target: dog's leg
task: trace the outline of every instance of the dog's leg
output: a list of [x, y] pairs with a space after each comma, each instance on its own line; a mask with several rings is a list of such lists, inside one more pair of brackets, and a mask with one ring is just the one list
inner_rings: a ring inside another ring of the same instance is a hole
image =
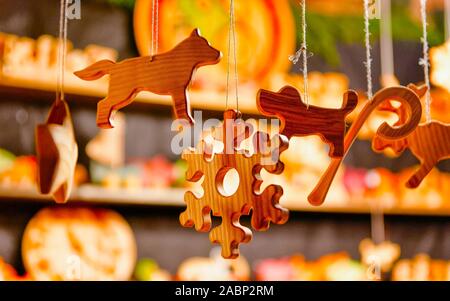
[[419, 186], [422, 181], [428, 174], [430, 172], [437, 162], [425, 161], [423, 162], [422, 162], [418, 170], [415, 171], [415, 172], [410, 178], [406, 184], [407, 188], [415, 188]]
[[322, 133], [321, 137], [323, 142], [328, 143], [326, 144], [330, 147], [328, 155], [331, 157], [336, 158], [342, 157], [344, 153], [343, 139], [341, 136], [340, 140], [335, 134], [334, 136], [330, 135], [323, 135]]
[[105, 129], [113, 128], [113, 125], [112, 125], [110, 120], [112, 116], [112, 100], [111, 100], [107, 97], [98, 102], [97, 107], [97, 115], [96, 122], [98, 127]]
[[185, 90], [184, 88], [172, 92], [171, 94], [173, 99], [174, 107], [174, 112], [177, 119], [182, 118], [188, 120], [190, 124], [191, 124], [195, 123], [191, 115], [190, 108], [189, 100]]
[[333, 157], [342, 157], [344, 153], [343, 140], [344, 139], [333, 139], [335, 140], [331, 140], [328, 144], [330, 145], [330, 156]]

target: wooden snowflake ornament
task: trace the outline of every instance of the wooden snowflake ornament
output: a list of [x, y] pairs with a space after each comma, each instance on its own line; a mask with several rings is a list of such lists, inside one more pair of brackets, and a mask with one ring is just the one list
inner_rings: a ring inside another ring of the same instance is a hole
[[101, 128], [112, 128], [111, 117], [114, 112], [132, 103], [138, 93], [142, 91], [148, 91], [158, 94], [172, 96], [174, 111], [176, 118], [183, 118], [193, 123], [187, 91], [194, 71], [201, 66], [217, 64], [221, 58], [221, 52], [210, 45], [207, 40], [200, 35], [199, 30], [195, 29], [190, 36], [181, 42], [170, 51], [156, 55], [130, 58], [117, 63], [109, 60], [101, 60], [82, 70], [75, 72], [75, 75], [84, 80], [96, 80], [109, 73], [110, 77], [108, 95], [97, 104], [97, 125]]
[[[222, 141], [223, 147], [221, 152], [208, 153], [204, 151], [214, 149], [210, 144], [215, 142], [203, 139], [196, 148], [188, 150], [183, 153], [182, 158], [188, 162], [187, 180], [191, 182], [198, 182], [203, 178], [202, 187], [204, 192], [201, 196], [190, 191], [186, 192], [185, 197], [187, 208], [180, 216], [180, 223], [186, 227], [194, 227], [197, 231], [208, 232], [211, 228], [211, 215], [221, 217], [221, 224], [211, 230], [209, 235], [211, 242], [220, 244], [222, 248], [222, 257], [227, 258], [235, 258], [239, 256], [239, 244], [249, 242], [253, 236], [250, 229], [241, 225], [239, 221], [241, 215], [249, 215], [252, 210], [251, 224], [253, 229], [260, 231], [268, 230], [270, 222], [281, 225], [288, 220], [288, 211], [280, 206], [278, 202], [283, 193], [282, 187], [277, 185], [269, 185], [263, 191], [259, 191], [263, 181], [260, 173], [264, 169], [270, 173], [279, 174], [284, 170], [284, 164], [274, 154], [274, 148], [280, 153], [287, 149], [288, 145], [287, 138], [281, 135], [275, 135], [271, 140], [267, 133], [257, 132], [252, 136], [253, 130], [250, 125], [237, 118], [239, 114], [233, 110], [229, 110], [224, 113], [224, 121], [222, 126], [217, 128], [213, 131], [214, 139]], [[231, 194], [224, 190], [227, 172], [234, 169], [239, 176], [239, 183], [235, 192]], [[250, 152], [240, 148], [243, 140], [251, 137], [254, 151]]]

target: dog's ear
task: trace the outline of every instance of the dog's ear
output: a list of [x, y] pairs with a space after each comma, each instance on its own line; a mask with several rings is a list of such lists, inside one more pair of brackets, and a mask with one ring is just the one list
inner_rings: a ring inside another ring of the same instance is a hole
[[191, 36], [193, 37], [197, 37], [201, 36], [200, 34], [200, 30], [197, 28], [196, 28], [192, 31]]
[[300, 94], [298, 90], [295, 88], [291, 86], [284, 86], [283, 88], [279, 90], [278, 94], [281, 94], [292, 97], [300, 98]]

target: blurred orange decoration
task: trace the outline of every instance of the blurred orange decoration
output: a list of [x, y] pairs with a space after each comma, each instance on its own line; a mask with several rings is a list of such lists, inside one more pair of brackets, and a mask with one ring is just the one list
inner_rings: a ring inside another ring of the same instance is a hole
[[127, 280], [131, 278], [136, 261], [137, 249], [134, 235], [132, 229], [123, 217], [114, 211], [105, 209], [54, 207], [41, 209], [29, 222], [22, 237], [22, 259], [27, 272], [36, 280]]
[[325, 281], [346, 280], [350, 281], [367, 280], [365, 266], [358, 262], [351, 259], [348, 254], [343, 252], [323, 256], [314, 261], [306, 261], [302, 255], [295, 255], [278, 259], [266, 259], [259, 262], [255, 268], [256, 279], [264, 281], [284, 280], [285, 281]]
[[445, 89], [450, 94], [450, 39], [445, 43], [437, 47], [433, 47], [430, 51], [430, 57], [432, 69], [431, 76], [431, 80], [433, 84], [439, 87]]
[[307, 2], [308, 9], [309, 11], [320, 12], [321, 14], [332, 15], [362, 15], [363, 11], [363, 1], [357, 0], [347, 0], [343, 1], [327, 0], [315, 0]]
[[[295, 52], [295, 24], [288, 0], [247, 0], [235, 2], [238, 66], [241, 83], [252, 81], [265, 82], [271, 73], [286, 72], [290, 67], [288, 56]], [[173, 47], [191, 32], [193, 28], [199, 28], [203, 36], [216, 48], [220, 50], [227, 56], [229, 1], [225, 0], [199, 0], [195, 1], [173, 0], [159, 0], [159, 24], [158, 28], [159, 53], [167, 51]], [[141, 55], [149, 55], [152, 36], [152, 18], [152, 0], [137, 0], [135, 8], [134, 27], [137, 46]], [[209, 66], [198, 72], [194, 80], [194, 86], [204, 89], [224, 90], [226, 80], [227, 60], [223, 59], [221, 63], [215, 66]]]
[[424, 254], [418, 254], [412, 259], [403, 259], [398, 261], [394, 267], [392, 273], [392, 280], [395, 281], [450, 281], [450, 261], [442, 260], [437, 260], [431, 259], [428, 255]]
[[251, 269], [247, 260], [242, 256], [236, 259], [225, 259], [221, 257], [219, 248], [213, 248], [211, 251], [210, 257], [194, 257], [184, 260], [180, 265], [177, 272], [176, 279], [183, 281], [245, 281], [250, 280]]
[[0, 172], [0, 186], [9, 187], [19, 188], [23, 188], [27, 189], [35, 187], [36, 183], [36, 158], [33, 156], [21, 156], [15, 158], [11, 166]]
[[26, 280], [30, 280], [29, 276], [27, 275], [23, 276], [19, 276], [15, 269], [10, 265], [6, 263], [0, 257], [0, 281], [15, 281]]

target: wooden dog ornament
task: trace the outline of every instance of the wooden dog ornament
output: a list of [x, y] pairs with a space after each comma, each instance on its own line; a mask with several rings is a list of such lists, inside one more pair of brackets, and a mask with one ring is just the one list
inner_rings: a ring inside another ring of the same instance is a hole
[[102, 60], [82, 70], [75, 72], [75, 75], [84, 80], [95, 80], [109, 73], [110, 77], [108, 96], [98, 103], [97, 114], [97, 125], [101, 128], [113, 128], [110, 120], [113, 112], [130, 104], [139, 92], [148, 91], [158, 94], [172, 96], [176, 118], [186, 118], [192, 125], [193, 121], [190, 111], [189, 99], [186, 91], [190, 83], [194, 71], [201, 66], [217, 64], [221, 58], [221, 52], [211, 46], [205, 38], [201, 37], [199, 32], [196, 28], [190, 36], [181, 42], [170, 51], [152, 56], [137, 57], [124, 60], [118, 63], [108, 60]]
[[290, 139], [293, 136], [319, 135], [323, 141], [330, 146], [329, 157], [342, 157], [344, 153], [345, 118], [357, 106], [358, 98], [356, 92], [350, 90], [344, 94], [342, 106], [340, 109], [325, 108], [304, 104], [297, 89], [290, 86], [285, 86], [278, 92], [273, 92], [262, 89], [258, 92], [257, 101], [258, 108], [261, 113], [266, 116], [275, 116], [279, 118], [281, 122], [280, 133], [286, 136]]

